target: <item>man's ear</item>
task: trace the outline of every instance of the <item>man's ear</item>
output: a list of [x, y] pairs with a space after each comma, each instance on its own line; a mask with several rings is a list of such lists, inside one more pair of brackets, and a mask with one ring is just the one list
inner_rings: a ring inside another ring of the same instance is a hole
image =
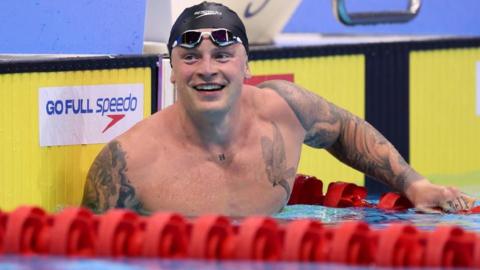
[[245, 79], [248, 79], [252, 77], [249, 65], [248, 58], [245, 66], [244, 74], [245, 72]]
[[175, 73], [173, 67], [171, 70], [170, 78], [170, 82], [173, 84], [175, 84], [176, 79], [175, 78]]

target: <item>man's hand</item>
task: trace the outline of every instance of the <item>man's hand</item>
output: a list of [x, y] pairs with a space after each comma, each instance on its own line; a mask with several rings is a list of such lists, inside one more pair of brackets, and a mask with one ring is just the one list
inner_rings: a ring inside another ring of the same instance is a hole
[[416, 181], [409, 186], [405, 192], [407, 197], [413, 204], [418, 211], [428, 213], [437, 213], [446, 212], [451, 213], [470, 209], [474, 206], [475, 199], [461, 192], [457, 188], [443, 186], [434, 184], [425, 178], [420, 180]]

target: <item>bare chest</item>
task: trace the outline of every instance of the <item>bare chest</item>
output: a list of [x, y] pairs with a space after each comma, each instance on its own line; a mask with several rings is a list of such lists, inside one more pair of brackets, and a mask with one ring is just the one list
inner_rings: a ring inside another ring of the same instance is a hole
[[128, 175], [145, 209], [151, 211], [177, 211], [193, 215], [210, 212], [222, 213], [232, 215], [242, 215], [266, 213], [273, 213], [281, 209], [289, 197], [298, 163], [301, 144], [289, 140], [293, 140], [278, 130], [269, 129], [251, 138], [242, 146], [229, 151], [213, 153], [197, 148], [177, 147], [173, 144], [164, 148], [157, 153], [154, 160], [144, 163], [143, 167], [129, 168]]
[[[235, 201], [239, 202], [253, 195], [252, 191], [262, 191], [267, 194], [273, 191], [273, 185], [269, 179], [264, 162], [255, 152], [250, 154], [246, 151], [235, 153], [220, 153], [213, 155], [194, 153], [186, 151], [168, 154], [168, 159], [159, 159], [139, 172], [138, 176], [132, 176], [139, 196], [144, 205], [149, 209], [164, 210], [178, 209], [182, 212], [195, 212], [193, 209], [216, 209], [220, 212], [224, 212], [224, 208], [231, 208]], [[191, 210], [185, 210], [184, 207], [191, 208]]]

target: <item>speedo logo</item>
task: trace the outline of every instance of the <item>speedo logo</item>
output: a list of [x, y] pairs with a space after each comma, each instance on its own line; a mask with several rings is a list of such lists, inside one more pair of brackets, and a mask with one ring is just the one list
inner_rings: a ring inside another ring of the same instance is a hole
[[144, 95], [145, 91], [143, 83], [120, 83], [116, 84], [81, 85], [65, 86], [40, 87], [38, 91], [39, 139], [40, 147], [51, 146], [106, 143], [125, 132], [144, 118], [144, 110], [145, 102]]
[[103, 133], [125, 117], [125, 113], [133, 112], [137, 109], [138, 101], [136, 97], [129, 94], [128, 96], [110, 97], [100, 97], [95, 100], [89, 98], [67, 99], [57, 99], [47, 100], [45, 108], [46, 114], [51, 116], [56, 115], [67, 115], [90, 114], [97, 114], [111, 118], [111, 120], [107, 126], [103, 129], [102, 133]]
[[199, 18], [204, 16], [215, 15], [221, 16], [222, 14], [221, 12], [214, 10], [202, 10], [194, 12], [195, 19]]

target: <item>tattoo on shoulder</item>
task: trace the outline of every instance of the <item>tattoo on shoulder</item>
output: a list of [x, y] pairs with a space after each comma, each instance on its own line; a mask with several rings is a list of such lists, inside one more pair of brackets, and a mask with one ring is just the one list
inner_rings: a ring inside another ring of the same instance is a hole
[[320, 148], [324, 148], [334, 143], [338, 136], [341, 126], [341, 122], [346, 118], [348, 113], [342, 109], [327, 101], [321, 97], [297, 85], [287, 81], [267, 81], [258, 85], [261, 88], [269, 88], [273, 90], [283, 97], [297, 117], [303, 127], [307, 132], [303, 142], [311, 147]]
[[285, 148], [283, 138], [279, 129], [275, 123], [272, 123], [273, 127], [273, 140], [265, 136], [261, 138], [261, 144], [263, 156], [265, 163], [267, 176], [269, 180], [273, 187], [279, 185], [284, 188], [287, 195], [287, 202], [291, 193], [291, 189], [289, 184], [287, 180], [294, 177], [296, 172], [294, 167], [286, 168], [288, 167], [286, 159]]
[[126, 174], [127, 170], [126, 155], [118, 141], [112, 141], [102, 149], [96, 158], [91, 167], [87, 176], [87, 181], [85, 187], [83, 200], [82, 204], [96, 212], [103, 212], [113, 207], [122, 208], [130, 208], [139, 212], [142, 207], [141, 203], [138, 201], [135, 190], [128, 178]]

